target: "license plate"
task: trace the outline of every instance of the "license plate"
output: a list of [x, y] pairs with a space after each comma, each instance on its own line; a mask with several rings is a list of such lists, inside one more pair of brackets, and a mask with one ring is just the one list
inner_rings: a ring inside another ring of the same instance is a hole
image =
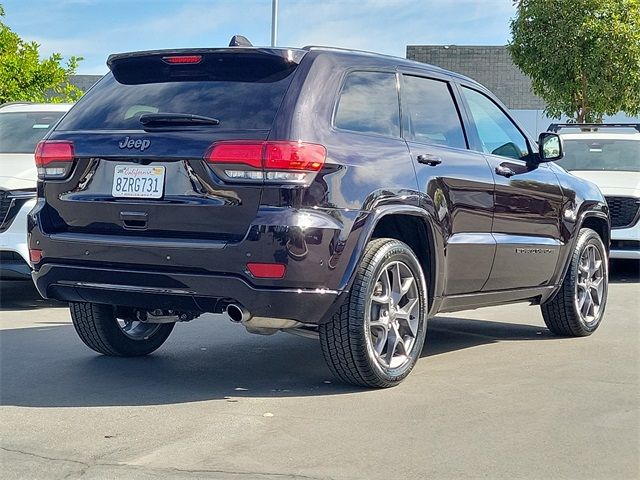
[[163, 193], [165, 174], [165, 167], [161, 166], [142, 166], [116, 165], [114, 172], [112, 191], [112, 197], [139, 198], [161, 198]]

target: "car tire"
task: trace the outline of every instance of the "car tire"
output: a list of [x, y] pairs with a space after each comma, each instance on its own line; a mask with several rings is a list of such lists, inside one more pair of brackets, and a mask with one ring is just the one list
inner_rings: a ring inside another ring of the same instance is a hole
[[421, 354], [426, 337], [427, 295], [427, 286], [421, 266], [413, 251], [404, 243], [395, 239], [384, 238], [371, 241], [367, 246], [350, 291], [337, 312], [326, 322], [318, 327], [323, 354], [333, 374], [344, 382], [358, 386], [384, 388], [397, 385], [410, 373]]
[[153, 324], [119, 319], [113, 306], [101, 304], [73, 302], [69, 304], [73, 324], [77, 333], [81, 339], [89, 348], [104, 355], [130, 357], [147, 355], [161, 346], [167, 339], [174, 327], [175, 323]]
[[608, 286], [608, 261], [606, 249], [600, 237], [593, 229], [584, 228], [580, 230], [571, 261], [560, 289], [552, 299], [541, 305], [542, 314], [545, 322], [550, 331], [557, 335], [564, 336], [578, 337], [591, 335], [600, 325], [606, 305]]

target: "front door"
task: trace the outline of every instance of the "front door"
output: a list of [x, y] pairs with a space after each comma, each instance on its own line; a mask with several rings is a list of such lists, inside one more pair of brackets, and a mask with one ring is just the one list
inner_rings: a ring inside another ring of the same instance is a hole
[[484, 93], [462, 85], [461, 91], [474, 129], [470, 128], [477, 149], [483, 152], [491, 168], [495, 181], [495, 207], [492, 232], [498, 246], [491, 274], [483, 290], [488, 291], [541, 286], [547, 285], [551, 279], [558, 261], [561, 240], [559, 223], [563, 195], [557, 178], [548, 166], [543, 164], [535, 166], [526, 161], [532, 153], [529, 140], [497, 103]]

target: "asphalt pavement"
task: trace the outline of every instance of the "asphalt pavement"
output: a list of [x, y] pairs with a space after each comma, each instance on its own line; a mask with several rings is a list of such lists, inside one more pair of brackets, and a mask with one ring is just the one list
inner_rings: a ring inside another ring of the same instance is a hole
[[190, 323], [177, 325], [168, 342], [152, 356], [136, 359], [107, 358], [93, 353], [77, 339], [65, 305], [40, 299], [31, 285], [3, 282], [0, 291], [0, 477], [4, 479], [306, 479], [640, 479], [640, 287], [637, 262], [614, 263], [606, 315], [598, 332], [587, 338], [556, 338], [545, 328], [538, 308], [520, 304], [438, 316], [430, 322], [423, 357], [405, 383], [389, 390], [366, 390], [342, 385], [332, 378], [316, 341], [280, 333], [270, 337], [251, 335], [222, 316], [206, 315]]

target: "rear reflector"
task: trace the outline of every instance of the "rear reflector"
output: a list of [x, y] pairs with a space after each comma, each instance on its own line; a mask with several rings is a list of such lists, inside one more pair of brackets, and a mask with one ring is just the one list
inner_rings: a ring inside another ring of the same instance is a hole
[[162, 57], [163, 61], [169, 64], [196, 64], [200, 63], [202, 59], [202, 55], [181, 55], [179, 56], [172, 56]]
[[283, 278], [285, 274], [286, 270], [286, 265], [282, 264], [274, 263], [247, 263], [247, 268], [253, 277], [258, 278]]
[[40, 262], [42, 258], [42, 250], [36, 249], [29, 249], [29, 253], [31, 264], [35, 264]]

